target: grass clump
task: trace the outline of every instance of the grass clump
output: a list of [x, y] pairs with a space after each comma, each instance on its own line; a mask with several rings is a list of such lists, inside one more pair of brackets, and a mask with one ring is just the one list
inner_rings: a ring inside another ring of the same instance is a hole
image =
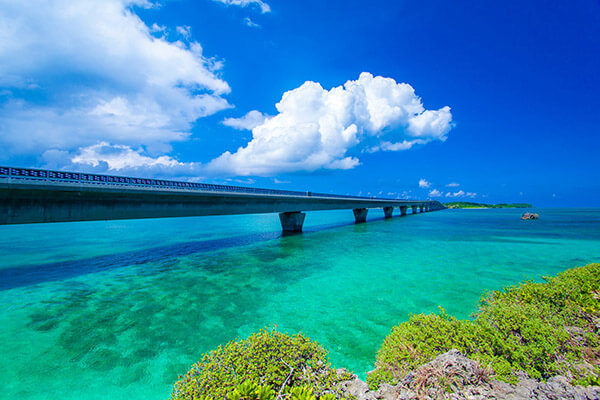
[[568, 270], [555, 277], [546, 278], [544, 283], [528, 282], [499, 291], [493, 291], [484, 296], [473, 321], [458, 320], [448, 315], [443, 311], [438, 315], [414, 315], [406, 322], [394, 327], [377, 354], [376, 368], [367, 378], [372, 389], [384, 382], [395, 384], [409, 372], [430, 361], [440, 354], [454, 349], [492, 369], [496, 378], [510, 382], [516, 382], [516, 372], [521, 371], [536, 379], [544, 380], [558, 374], [564, 375], [576, 384], [600, 384], [600, 338], [598, 332], [600, 320], [600, 264], [591, 264], [586, 266]]
[[319, 345], [301, 334], [289, 335], [280, 332], [275, 329], [260, 331], [243, 340], [233, 341], [204, 355], [200, 362], [196, 363], [174, 386], [171, 396], [171, 400], [197, 399], [262, 400], [273, 399], [279, 395], [283, 399], [304, 400], [318, 399], [327, 400], [336, 397], [337, 383], [345, 377], [339, 377], [327, 362], [327, 352]]

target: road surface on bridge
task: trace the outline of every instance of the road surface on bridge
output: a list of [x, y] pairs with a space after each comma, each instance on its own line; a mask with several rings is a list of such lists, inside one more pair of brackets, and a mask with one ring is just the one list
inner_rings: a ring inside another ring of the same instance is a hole
[[440, 202], [428, 200], [405, 200], [281, 190], [139, 178], [83, 173], [7, 167], [0, 167], [0, 224], [14, 224], [125, 219], [268, 213], [280, 213], [283, 231], [301, 231], [305, 211], [353, 209], [356, 222], [365, 222], [368, 208], [383, 208], [386, 217], [391, 217], [394, 208], [399, 208], [403, 216], [410, 207], [413, 213], [444, 209]]

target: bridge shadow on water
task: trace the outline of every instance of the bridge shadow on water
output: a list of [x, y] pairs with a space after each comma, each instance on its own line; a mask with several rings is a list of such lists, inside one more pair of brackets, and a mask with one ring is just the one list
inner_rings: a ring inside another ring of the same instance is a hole
[[[312, 226], [301, 234], [284, 234], [280, 231], [251, 234], [208, 240], [180, 243], [113, 254], [104, 255], [88, 258], [22, 266], [0, 269], [0, 290], [6, 290], [48, 282], [62, 280], [93, 273], [131, 266], [157, 262], [198, 253], [215, 251], [279, 239], [291, 240], [295, 237], [302, 238], [313, 233], [344, 227], [354, 226], [356, 224], [349, 222]], [[361, 224], [356, 226], [364, 226], [371, 222], [383, 221], [383, 218], [374, 218], [369, 220], [367, 224]]]

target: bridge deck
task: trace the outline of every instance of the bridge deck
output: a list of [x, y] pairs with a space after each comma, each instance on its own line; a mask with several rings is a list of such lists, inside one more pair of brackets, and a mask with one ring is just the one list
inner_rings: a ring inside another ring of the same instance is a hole
[[117, 219], [127, 219], [261, 213], [285, 213], [322, 210], [403, 207], [418, 206], [430, 210], [443, 208], [439, 202], [360, 197], [306, 192], [251, 188], [246, 187], [136, 178], [18, 168], [0, 167], [0, 224], [13, 224]]

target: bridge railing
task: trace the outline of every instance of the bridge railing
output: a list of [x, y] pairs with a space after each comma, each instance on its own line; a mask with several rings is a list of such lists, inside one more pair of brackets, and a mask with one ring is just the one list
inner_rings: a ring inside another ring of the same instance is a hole
[[55, 182], [60, 182], [80, 184], [122, 186], [185, 190], [211, 192], [220, 192], [275, 195], [331, 198], [344, 198], [368, 200], [398, 200], [359, 196], [330, 194], [272, 189], [267, 189], [226, 185], [176, 181], [159, 179], [153, 179], [119, 176], [85, 173], [60, 171], [26, 168], [0, 167], [0, 178], [5, 178], [29, 180]]

